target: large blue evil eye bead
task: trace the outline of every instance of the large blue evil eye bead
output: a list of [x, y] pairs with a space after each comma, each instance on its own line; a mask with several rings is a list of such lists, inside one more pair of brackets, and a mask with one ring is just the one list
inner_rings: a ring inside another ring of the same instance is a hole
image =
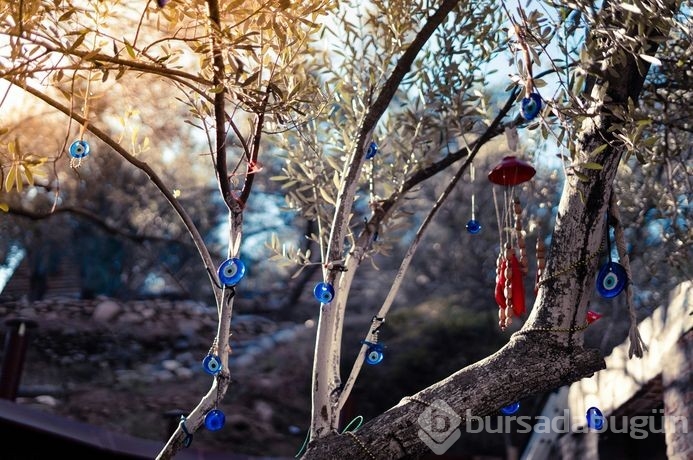
[[216, 375], [221, 371], [222, 367], [221, 361], [218, 356], [210, 354], [204, 358], [202, 362], [202, 366], [204, 371], [211, 375]]
[[328, 283], [320, 282], [315, 287], [313, 292], [316, 299], [321, 303], [326, 304], [332, 301], [334, 297], [334, 289], [332, 285]]
[[518, 411], [520, 407], [520, 402], [516, 402], [511, 404], [500, 409], [501, 413], [505, 415], [510, 415], [514, 414]]
[[469, 233], [474, 235], [480, 233], [482, 227], [480, 223], [476, 220], [472, 219], [468, 221], [466, 225], [466, 229]]
[[227, 286], [235, 286], [244, 276], [246, 269], [244, 264], [239, 258], [233, 258], [225, 260], [219, 267], [218, 274], [221, 283]]
[[383, 360], [384, 356], [383, 350], [383, 346], [379, 344], [374, 344], [369, 346], [366, 353], [365, 362], [370, 365], [377, 365]]
[[217, 409], [213, 409], [206, 414], [204, 420], [205, 427], [210, 431], [217, 431], [224, 427], [225, 421], [225, 416], [222, 411]]
[[89, 144], [85, 141], [81, 140], [77, 140], [72, 143], [69, 149], [70, 156], [74, 158], [79, 159], [86, 157], [90, 152], [90, 148]]
[[530, 121], [535, 118], [539, 113], [542, 107], [542, 103], [541, 98], [538, 93], [532, 93], [527, 97], [523, 98], [521, 102], [521, 113], [524, 119]]
[[587, 425], [591, 428], [596, 430], [600, 430], [604, 427], [604, 423], [605, 419], [601, 411], [596, 407], [591, 407], [587, 410], [586, 415]]
[[371, 142], [367, 151], [366, 155], [366, 159], [371, 159], [377, 154], [378, 150], [377, 146], [375, 142]]
[[627, 275], [624, 267], [617, 263], [613, 262], [608, 262], [602, 266], [596, 280], [596, 289], [601, 296], [607, 298], [613, 298], [622, 292], [627, 283]]

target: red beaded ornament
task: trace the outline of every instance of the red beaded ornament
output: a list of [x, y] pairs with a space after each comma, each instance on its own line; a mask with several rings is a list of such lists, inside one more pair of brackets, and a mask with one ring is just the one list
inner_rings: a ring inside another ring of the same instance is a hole
[[522, 226], [522, 207], [520, 201], [514, 194], [513, 187], [530, 180], [535, 174], [535, 169], [527, 163], [512, 156], [507, 156], [488, 173], [488, 178], [492, 183], [504, 186], [504, 199], [502, 215], [498, 215], [500, 232], [500, 249], [497, 261], [495, 294], [495, 298], [499, 308], [499, 326], [503, 331], [511, 324], [513, 316], [518, 317], [523, 315], [526, 311], [523, 278], [528, 272], [528, 261], [525, 241]]

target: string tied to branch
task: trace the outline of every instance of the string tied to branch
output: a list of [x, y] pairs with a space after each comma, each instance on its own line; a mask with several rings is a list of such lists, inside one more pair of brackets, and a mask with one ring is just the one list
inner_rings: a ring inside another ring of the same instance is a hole
[[630, 346], [629, 347], [629, 358], [635, 357], [642, 358], [644, 351], [647, 351], [647, 347], [640, 334], [637, 323], [637, 318], [634, 303], [634, 291], [632, 279], [632, 274], [625, 240], [625, 236], [623, 228], [621, 224], [621, 218], [614, 192], [612, 190], [609, 206], [609, 213], [613, 223], [615, 240], [620, 263], [624, 267], [628, 281], [625, 286], [626, 294], [626, 299], [630, 322], [629, 335]]

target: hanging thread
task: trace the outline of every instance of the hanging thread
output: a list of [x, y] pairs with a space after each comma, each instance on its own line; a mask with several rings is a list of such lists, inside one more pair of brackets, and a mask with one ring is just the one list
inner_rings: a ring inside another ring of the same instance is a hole
[[621, 223], [620, 213], [617, 205], [614, 191], [612, 190], [610, 201], [610, 214], [614, 221], [614, 229], [616, 245], [620, 263], [625, 269], [628, 280], [625, 287], [626, 291], [627, 304], [630, 322], [629, 337], [630, 342], [629, 353], [629, 359], [634, 355], [639, 358], [643, 358], [643, 352], [648, 349], [641, 337], [637, 324], [637, 318], [633, 301], [634, 293], [632, 284], [632, 275], [626, 245], [624, 232]]

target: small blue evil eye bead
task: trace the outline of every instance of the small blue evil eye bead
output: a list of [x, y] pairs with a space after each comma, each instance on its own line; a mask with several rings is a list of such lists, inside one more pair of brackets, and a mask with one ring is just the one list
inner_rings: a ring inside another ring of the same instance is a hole
[[237, 258], [226, 259], [219, 267], [218, 272], [219, 279], [222, 284], [226, 286], [235, 286], [244, 276], [246, 269], [244, 263]]
[[521, 102], [521, 114], [525, 120], [529, 121], [534, 119], [539, 113], [542, 107], [542, 103], [541, 98], [538, 93], [532, 93], [527, 97], [523, 98]]
[[605, 298], [613, 298], [622, 292], [627, 283], [627, 275], [624, 267], [617, 263], [613, 262], [608, 262], [601, 267], [596, 280], [596, 289], [601, 296]]
[[511, 404], [500, 409], [501, 413], [505, 415], [510, 415], [514, 414], [518, 411], [520, 407], [520, 402], [516, 402]]
[[324, 282], [319, 282], [315, 287], [313, 292], [315, 297], [320, 303], [325, 304], [331, 302], [334, 297], [334, 289], [332, 285]]
[[80, 159], [86, 157], [90, 152], [90, 146], [86, 141], [82, 140], [77, 140], [72, 143], [69, 149], [70, 156], [76, 159]]
[[601, 411], [596, 407], [591, 407], [587, 410], [586, 415], [587, 425], [591, 428], [596, 430], [600, 430], [604, 427], [604, 423], [605, 419]]
[[383, 346], [379, 344], [373, 344], [368, 347], [365, 358], [365, 362], [370, 365], [376, 365], [383, 361], [384, 355], [383, 350]]
[[377, 154], [378, 150], [377, 145], [375, 142], [371, 142], [367, 151], [366, 155], [366, 159], [371, 159]]
[[204, 420], [205, 427], [210, 431], [217, 431], [224, 427], [225, 421], [225, 416], [222, 411], [217, 409], [213, 409], [206, 414]]
[[222, 365], [221, 361], [217, 355], [209, 354], [203, 359], [202, 364], [203, 370], [207, 373], [211, 375], [215, 375], [219, 373], [222, 369]]
[[468, 233], [475, 235], [479, 233], [480, 233], [482, 227], [480, 223], [476, 220], [475, 219], [471, 219], [467, 222], [466, 227], [466, 229]]

